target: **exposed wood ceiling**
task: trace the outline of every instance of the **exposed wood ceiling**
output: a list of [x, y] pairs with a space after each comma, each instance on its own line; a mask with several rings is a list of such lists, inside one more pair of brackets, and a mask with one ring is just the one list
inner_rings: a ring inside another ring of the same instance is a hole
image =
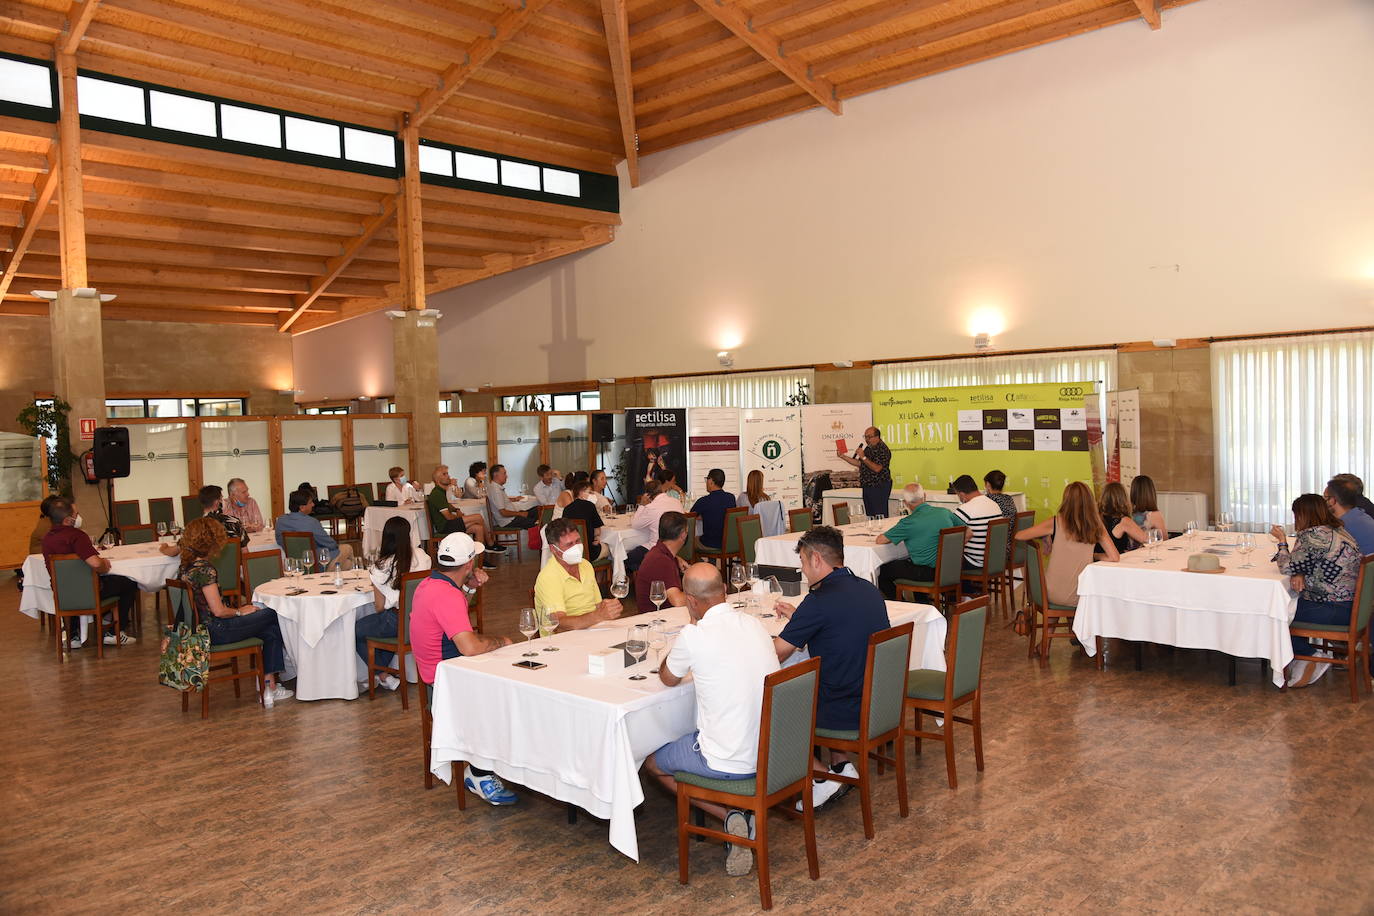
[[[635, 185], [641, 156], [816, 106], [840, 114], [845, 98], [1083, 32], [1133, 20], [1145, 35], [1164, 11], [1192, 0], [233, 0], [8, 0], [0, 6], [0, 50], [45, 59], [73, 51], [82, 68], [396, 132], [407, 121], [432, 140], [609, 173], [625, 158]], [[91, 283], [120, 297], [105, 308], [107, 317], [264, 324], [304, 331], [395, 303], [400, 296], [396, 201], [401, 181], [185, 147], [86, 130], [81, 151]], [[437, 291], [612, 240], [615, 215], [424, 184], [422, 205], [426, 289]], [[53, 171], [57, 130], [51, 124], [0, 117], [0, 244], [11, 281], [0, 310], [9, 315], [46, 313], [27, 293], [60, 277]]]

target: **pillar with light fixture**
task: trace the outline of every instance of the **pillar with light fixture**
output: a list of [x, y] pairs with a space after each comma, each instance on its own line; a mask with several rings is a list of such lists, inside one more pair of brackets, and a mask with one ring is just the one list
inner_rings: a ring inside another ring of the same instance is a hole
[[411, 476], [418, 481], [428, 480], [433, 468], [441, 462], [438, 401], [440, 397], [438, 370], [437, 321], [443, 316], [437, 309], [388, 310], [393, 326], [394, 373], [394, 403], [397, 412], [410, 414], [412, 419], [410, 448]]

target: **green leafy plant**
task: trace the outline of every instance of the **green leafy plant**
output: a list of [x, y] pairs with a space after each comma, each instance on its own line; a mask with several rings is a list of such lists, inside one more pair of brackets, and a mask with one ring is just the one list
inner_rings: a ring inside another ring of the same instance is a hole
[[75, 461], [75, 456], [70, 447], [68, 417], [72, 407], [60, 399], [49, 400], [37, 401], [20, 411], [16, 419], [29, 435], [45, 437], [48, 449], [48, 485], [51, 493], [71, 496], [70, 471]]
[[809, 383], [803, 382], [798, 382], [796, 392], [785, 399], [784, 405], [797, 407], [811, 404], [810, 387]]

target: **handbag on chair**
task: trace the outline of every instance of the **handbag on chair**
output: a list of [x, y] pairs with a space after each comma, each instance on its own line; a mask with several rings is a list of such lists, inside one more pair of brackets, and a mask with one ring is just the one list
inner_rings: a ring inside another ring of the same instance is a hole
[[208, 630], [203, 624], [192, 630], [186, 623], [178, 623], [176, 627], [165, 627], [159, 662], [158, 677], [160, 683], [183, 692], [193, 690], [199, 692], [204, 688], [209, 666], [208, 658], [211, 640]]

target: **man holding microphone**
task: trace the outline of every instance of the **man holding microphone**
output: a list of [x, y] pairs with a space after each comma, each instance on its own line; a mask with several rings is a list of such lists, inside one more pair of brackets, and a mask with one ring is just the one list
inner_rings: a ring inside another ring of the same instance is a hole
[[891, 460], [891, 449], [882, 441], [880, 431], [875, 427], [869, 427], [864, 431], [862, 444], [857, 447], [852, 456], [838, 454], [841, 460], [859, 469], [859, 481], [862, 491], [865, 514], [869, 516], [887, 516], [889, 499], [892, 489], [892, 480], [889, 468]]

